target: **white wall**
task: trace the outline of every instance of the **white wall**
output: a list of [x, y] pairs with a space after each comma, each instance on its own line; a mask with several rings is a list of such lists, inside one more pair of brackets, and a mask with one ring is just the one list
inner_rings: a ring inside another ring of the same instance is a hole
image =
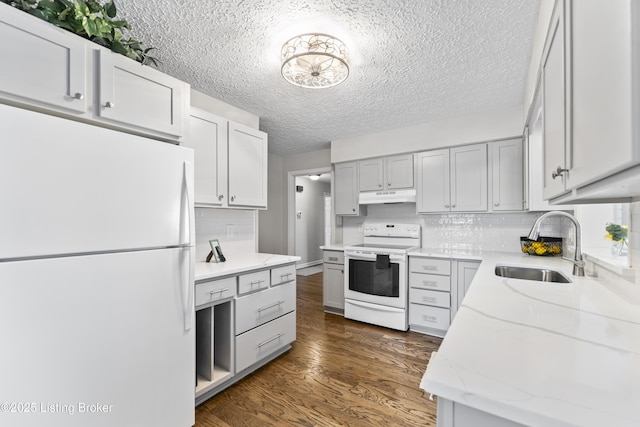
[[235, 256], [240, 256], [244, 252], [256, 253], [256, 235], [255, 231], [256, 217], [254, 210], [195, 208], [196, 232], [196, 261], [204, 261], [210, 250], [209, 240], [216, 239], [218, 240], [226, 258], [230, 259]]
[[259, 252], [278, 254], [286, 254], [287, 250], [287, 231], [286, 212], [283, 210], [286, 205], [286, 179], [283, 178], [283, 158], [270, 152], [268, 155], [268, 209], [259, 211], [258, 216], [259, 225], [258, 228], [258, 243]]
[[[388, 205], [369, 205], [367, 216], [359, 217], [344, 217], [343, 222], [343, 236], [345, 244], [362, 242], [362, 228], [364, 224], [369, 223], [394, 221], [403, 223], [420, 224], [422, 228], [422, 247], [436, 249], [442, 251], [454, 250], [458, 252], [482, 250], [515, 252], [520, 251], [520, 237], [527, 235], [535, 221], [543, 212], [524, 212], [495, 214], [483, 213], [454, 213], [421, 215], [417, 214], [415, 204], [392, 204]], [[564, 237], [564, 227], [560, 218], [554, 218], [544, 224], [540, 234], [544, 236]]]
[[302, 186], [302, 193], [296, 190], [295, 199], [295, 208], [296, 212], [295, 227], [295, 255], [302, 257], [298, 264], [302, 265], [322, 260], [322, 251], [318, 248], [324, 244], [324, 193], [330, 192], [330, 184], [317, 181], [313, 181], [306, 177], [295, 177], [295, 186]]
[[522, 135], [524, 125], [521, 105], [507, 109], [463, 116], [407, 127], [369, 134], [351, 138], [331, 141], [331, 163], [336, 163], [366, 158], [405, 153], [417, 152], [451, 146], [482, 142], [518, 136]]
[[329, 148], [315, 151], [284, 156], [269, 153], [269, 186], [268, 190], [269, 206], [267, 211], [259, 211], [258, 215], [259, 227], [259, 252], [282, 254], [288, 254], [288, 216], [287, 205], [288, 201], [287, 192], [288, 187], [287, 178], [290, 171], [324, 168], [330, 168], [331, 164]]

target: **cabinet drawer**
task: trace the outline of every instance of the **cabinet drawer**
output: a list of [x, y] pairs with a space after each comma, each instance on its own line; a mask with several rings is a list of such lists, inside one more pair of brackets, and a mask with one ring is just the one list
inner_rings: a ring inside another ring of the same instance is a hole
[[436, 307], [411, 303], [410, 302], [409, 314], [410, 324], [413, 325], [442, 330], [447, 330], [450, 324], [450, 310], [445, 308]]
[[295, 264], [291, 264], [286, 266], [275, 268], [271, 270], [271, 286], [280, 285], [280, 284], [292, 281], [296, 279], [296, 273]]
[[238, 276], [238, 294], [242, 294], [266, 288], [268, 288], [270, 284], [270, 272], [271, 271], [267, 270], [246, 274]]
[[323, 253], [323, 262], [325, 263], [340, 264], [344, 265], [344, 252], [340, 251], [329, 251], [325, 250]]
[[451, 288], [451, 280], [450, 276], [427, 274], [412, 272], [409, 275], [409, 287], [414, 288], [431, 289], [445, 291], [449, 292]]
[[422, 258], [410, 257], [410, 272], [419, 272], [435, 274], [442, 275], [451, 275], [451, 261], [447, 260], [436, 259], [426, 258]]
[[279, 286], [270, 288], [266, 290], [241, 297], [236, 299], [236, 326], [235, 333], [238, 335], [244, 332], [292, 311], [296, 308], [296, 282], [290, 282]]
[[448, 292], [436, 291], [421, 289], [412, 288], [410, 291], [410, 302], [413, 303], [426, 304], [446, 308], [450, 308], [450, 293]]
[[236, 372], [240, 372], [248, 367], [292, 342], [296, 339], [296, 312], [294, 311], [236, 337]]
[[230, 277], [228, 278], [219, 280], [215, 280], [201, 283], [195, 285], [195, 306], [197, 307], [201, 305], [231, 297], [236, 294], [236, 277]]

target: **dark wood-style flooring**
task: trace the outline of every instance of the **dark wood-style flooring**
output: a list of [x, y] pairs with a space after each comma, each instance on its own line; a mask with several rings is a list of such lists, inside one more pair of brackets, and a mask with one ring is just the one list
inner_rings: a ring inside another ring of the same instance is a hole
[[340, 316], [324, 313], [322, 298], [322, 273], [309, 276], [297, 276], [297, 339], [292, 345], [292, 349], [283, 355], [202, 404], [196, 408], [196, 427], [223, 426], [435, 426], [435, 403], [428, 400], [428, 394], [419, 389], [419, 383], [431, 352], [438, 349], [441, 339], [411, 332], [402, 332], [344, 319]]

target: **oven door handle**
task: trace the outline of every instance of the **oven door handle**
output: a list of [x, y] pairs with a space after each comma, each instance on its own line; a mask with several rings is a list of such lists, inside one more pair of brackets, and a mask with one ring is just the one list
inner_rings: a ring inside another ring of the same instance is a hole
[[346, 300], [350, 304], [370, 309], [374, 309], [378, 311], [384, 312], [399, 313], [404, 313], [406, 309], [401, 308], [386, 306], [378, 304], [374, 304], [356, 300], [350, 299]]
[[[354, 259], [352, 260], [370, 261], [375, 262], [377, 254], [370, 254], [366, 255], [358, 254], [349, 254], [345, 253], [345, 257], [347, 260]], [[390, 262], [402, 262], [404, 259], [404, 255], [400, 255], [388, 254]], [[382, 253], [379, 255], [388, 255]]]

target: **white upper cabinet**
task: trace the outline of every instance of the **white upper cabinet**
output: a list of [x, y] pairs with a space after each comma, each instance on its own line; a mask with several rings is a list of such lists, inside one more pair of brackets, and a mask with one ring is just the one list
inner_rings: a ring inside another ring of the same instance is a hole
[[384, 184], [384, 158], [376, 158], [374, 159], [370, 159], [358, 161], [359, 179], [359, 191], [374, 191], [383, 190]]
[[359, 177], [359, 191], [371, 191], [400, 189], [413, 187], [413, 154], [407, 154], [395, 156], [358, 161]]
[[219, 207], [224, 206], [227, 202], [227, 120], [208, 112], [191, 107], [189, 131], [188, 137], [182, 145], [195, 149], [195, 163], [194, 167], [195, 181], [195, 205]]
[[566, 182], [568, 168], [567, 155], [570, 151], [570, 140], [567, 136], [568, 129], [565, 114], [568, 107], [566, 103], [567, 95], [565, 41], [564, 8], [561, 0], [556, 5], [543, 54], [541, 69], [541, 79], [543, 122], [543, 139], [544, 143], [543, 158], [543, 197], [547, 199], [558, 196], [566, 192]]
[[492, 142], [490, 145], [491, 149], [492, 193], [491, 191], [492, 204], [492, 211], [518, 211], [524, 209], [523, 163], [523, 153], [522, 140], [518, 138], [510, 140]]
[[417, 211], [421, 213], [450, 211], [450, 182], [449, 149], [442, 149], [417, 154], [417, 193], [416, 197]]
[[162, 133], [175, 138], [182, 136], [183, 130], [185, 94], [188, 90], [183, 82], [132, 60], [122, 55], [115, 54], [103, 48], [99, 53], [99, 69], [100, 95], [95, 106], [97, 116], [106, 120], [136, 127], [144, 130]]
[[640, 152], [638, 148], [640, 93], [637, 89], [640, 72], [640, 52], [637, 48], [640, 19], [640, 9], [633, 0], [608, 1], [604, 0], [558, 0], [556, 4], [545, 46], [541, 66], [541, 78], [543, 117], [544, 170], [544, 197], [555, 203], [582, 203], [618, 200], [623, 201], [640, 195]]
[[451, 183], [451, 211], [487, 211], [487, 144], [478, 144], [473, 145], [451, 148], [450, 153]]
[[2, 62], [0, 69], [0, 96], [8, 100], [32, 104], [40, 107], [60, 109], [72, 113], [83, 113], [87, 110], [86, 45], [84, 40], [35, 17], [4, 4], [0, 4], [0, 37], [3, 41], [0, 45], [0, 55]]
[[116, 54], [105, 48], [6, 4], [0, 2], [0, 36], [5, 42], [0, 45], [2, 64], [0, 68], [0, 102], [9, 103], [102, 126], [170, 141], [179, 141], [183, 135], [186, 111], [189, 101], [189, 85], [124, 56]]
[[268, 149], [267, 134], [256, 129], [229, 121], [228, 136], [228, 177], [229, 197], [228, 206], [267, 208], [267, 187]]
[[360, 212], [358, 200], [358, 162], [353, 162], [348, 162], [335, 164], [334, 177], [335, 186], [334, 184], [335, 214], [338, 215], [357, 216]]
[[417, 209], [418, 213], [487, 211], [488, 178], [487, 173], [487, 144], [470, 145], [426, 152], [416, 154], [418, 167], [417, 174]]

